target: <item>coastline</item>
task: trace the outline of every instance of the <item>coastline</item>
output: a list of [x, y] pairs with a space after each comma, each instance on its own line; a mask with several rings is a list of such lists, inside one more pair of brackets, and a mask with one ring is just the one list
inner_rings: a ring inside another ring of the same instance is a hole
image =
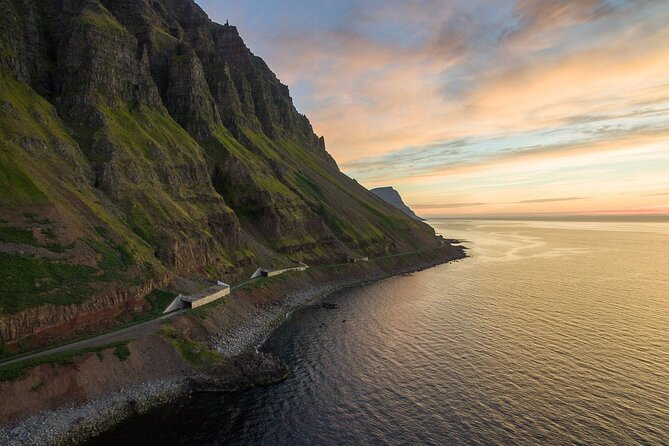
[[[436, 266], [465, 258], [464, 248], [458, 246], [448, 245], [448, 255], [444, 256], [443, 248], [417, 253], [402, 254], [379, 259], [366, 263], [349, 266], [344, 274], [325, 273], [326, 278], [317, 270], [309, 271], [312, 279], [306, 283], [301, 276], [292, 276], [291, 279], [295, 279], [300, 283], [296, 286], [291, 284], [278, 290], [286, 296], [274, 305], [265, 308], [252, 315], [251, 322], [228, 327], [225, 331], [216, 334], [211, 340], [217, 349], [227, 356], [237, 355], [251, 348], [259, 349], [276, 328], [286, 321], [293, 312], [327, 297], [334, 292], [375, 282], [391, 277], [418, 272]], [[394, 259], [410, 260], [420, 258], [416, 263], [401, 261], [399, 265], [392, 265]], [[439, 255], [432, 258], [425, 256], [438, 251]]]
[[[234, 362], [235, 358], [247, 352], [257, 350], [278, 326], [285, 322], [294, 311], [318, 301], [339, 290], [363, 285], [394, 276], [416, 272], [466, 257], [463, 247], [447, 245], [437, 249], [386, 257], [362, 264], [315, 268], [305, 273], [280, 276], [275, 280], [235, 292], [235, 296], [223, 305], [214, 305], [198, 316], [191, 315], [180, 317], [170, 325], [189, 334], [190, 339], [206, 342]], [[46, 410], [0, 427], [0, 445], [24, 445], [81, 444], [133, 416], [206, 389], [198, 388], [197, 383], [206, 382], [201, 373], [192, 369], [185, 374], [182, 366], [180, 375], [144, 380], [139, 384], [122, 388], [111, 386], [103, 390], [103, 396], [84, 402], [74, 402], [55, 409]], [[225, 384], [233, 386], [224, 391], [241, 391], [255, 384], [251, 382], [231, 381], [226, 376]], [[140, 344], [144, 340], [132, 341]]]

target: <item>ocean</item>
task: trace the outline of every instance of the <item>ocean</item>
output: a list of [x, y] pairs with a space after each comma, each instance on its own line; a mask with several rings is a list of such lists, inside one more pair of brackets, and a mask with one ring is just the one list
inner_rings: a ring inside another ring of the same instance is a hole
[[314, 305], [295, 312], [268, 340], [262, 349], [280, 355], [294, 370], [293, 376], [281, 384], [232, 395], [204, 394], [132, 419], [90, 444], [163, 445], [514, 445], [577, 444], [598, 445], [669, 444], [669, 222], [433, 220], [428, 222], [447, 237], [460, 240], [468, 249], [468, 259], [338, 292], [325, 300], [338, 304], [337, 310]]

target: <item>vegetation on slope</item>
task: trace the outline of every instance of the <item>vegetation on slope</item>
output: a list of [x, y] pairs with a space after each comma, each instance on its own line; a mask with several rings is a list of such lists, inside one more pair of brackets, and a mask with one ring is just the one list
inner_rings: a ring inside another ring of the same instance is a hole
[[39, 357], [0, 367], [0, 382], [5, 381], [11, 381], [25, 377], [30, 370], [40, 365], [49, 364], [55, 366], [63, 366], [73, 364], [76, 359], [90, 353], [95, 353], [99, 360], [103, 361], [103, 352], [110, 349], [114, 349], [114, 354], [119, 360], [124, 361], [129, 357], [131, 353], [128, 346], [129, 340], [92, 348], [78, 350], [52, 354]]

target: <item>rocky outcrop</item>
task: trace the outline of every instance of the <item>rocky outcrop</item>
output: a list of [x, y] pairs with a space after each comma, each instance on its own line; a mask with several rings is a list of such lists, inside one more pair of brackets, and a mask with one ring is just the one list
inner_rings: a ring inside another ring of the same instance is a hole
[[42, 17], [38, 10], [37, 3], [29, 0], [19, 0], [14, 2], [6, 1], [0, 2], [0, 28], [2, 32], [2, 40], [0, 40], [0, 65], [14, 74], [17, 79], [28, 84], [46, 87], [48, 80], [48, 74], [45, 64], [45, 57], [47, 50], [47, 44], [43, 32], [44, 26]]
[[415, 214], [415, 212], [406, 205], [402, 199], [399, 193], [392, 187], [389, 186], [385, 187], [381, 187], [370, 189], [371, 192], [383, 200], [404, 212], [408, 216], [417, 220], [422, 220], [422, 218]]
[[196, 392], [232, 392], [259, 386], [266, 386], [283, 381], [291, 374], [287, 365], [280, 359], [267, 353], [251, 351], [246, 351], [238, 355], [231, 357], [226, 361], [209, 371], [192, 375], [189, 387]]

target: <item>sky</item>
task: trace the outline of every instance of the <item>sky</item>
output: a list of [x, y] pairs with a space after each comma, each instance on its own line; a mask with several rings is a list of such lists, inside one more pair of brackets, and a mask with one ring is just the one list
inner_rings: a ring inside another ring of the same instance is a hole
[[282, 0], [196, 0], [214, 21], [236, 24], [248, 47], [263, 59], [289, 88], [298, 110], [306, 114], [343, 171], [367, 187], [394, 186], [419, 216], [446, 216], [541, 213], [632, 214], [669, 214], [669, 25], [669, 0]]

